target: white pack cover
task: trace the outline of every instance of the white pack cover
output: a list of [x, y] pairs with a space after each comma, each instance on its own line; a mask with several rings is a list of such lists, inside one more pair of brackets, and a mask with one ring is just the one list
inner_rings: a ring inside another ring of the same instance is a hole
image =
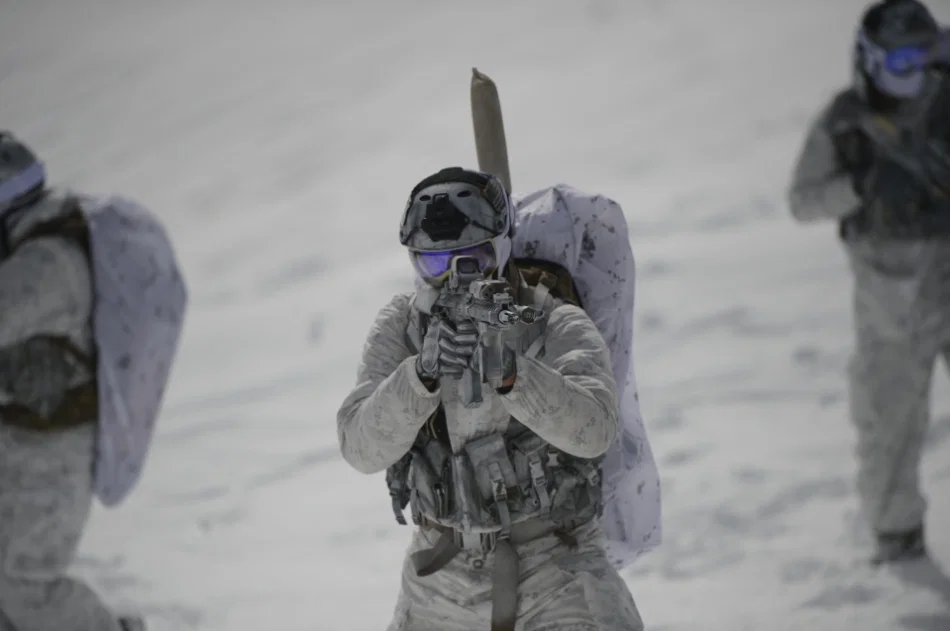
[[94, 290], [94, 330], [98, 357], [99, 428], [94, 490], [104, 505], [112, 506], [122, 501], [137, 483], [148, 454], [153, 432], [181, 333], [187, 302], [187, 290], [170, 243], [161, 224], [149, 211], [130, 201], [114, 197], [99, 198], [79, 197], [80, 206], [89, 225]]
[[586, 193], [562, 184], [525, 194], [512, 195], [516, 210], [516, 228], [513, 247], [513, 257], [540, 259], [559, 264], [572, 274], [584, 308], [601, 333], [610, 349], [620, 404], [621, 431], [605, 457], [603, 483], [605, 505], [603, 519], [609, 559], [619, 570], [661, 542], [661, 501], [659, 476], [640, 411], [633, 357], [633, 328], [635, 293], [635, 261], [622, 208], [610, 198]]

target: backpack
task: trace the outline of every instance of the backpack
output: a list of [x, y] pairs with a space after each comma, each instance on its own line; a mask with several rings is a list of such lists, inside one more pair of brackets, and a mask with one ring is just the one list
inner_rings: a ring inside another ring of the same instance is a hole
[[91, 264], [94, 297], [92, 326], [96, 351], [93, 357], [85, 357], [78, 349], [62, 348], [94, 370], [95, 378], [91, 395], [84, 389], [83, 408], [67, 404], [69, 415], [47, 421], [40, 429], [55, 429], [91, 419], [98, 421], [97, 446], [93, 490], [106, 507], [120, 503], [137, 483], [149, 451], [152, 435], [179, 341], [187, 304], [187, 289], [169, 239], [156, 217], [140, 206], [123, 198], [68, 196], [61, 214], [32, 228], [16, 245], [42, 237], [58, 236], [80, 243]]
[[545, 284], [554, 296], [578, 305], [590, 316], [609, 347], [620, 407], [621, 427], [616, 440], [607, 452], [603, 467], [604, 510], [602, 518], [609, 561], [619, 570], [661, 542], [661, 500], [659, 476], [640, 411], [633, 357], [633, 330], [635, 287], [635, 264], [626, 221], [621, 207], [611, 199], [562, 184], [513, 197], [515, 206], [514, 261], [528, 285]]

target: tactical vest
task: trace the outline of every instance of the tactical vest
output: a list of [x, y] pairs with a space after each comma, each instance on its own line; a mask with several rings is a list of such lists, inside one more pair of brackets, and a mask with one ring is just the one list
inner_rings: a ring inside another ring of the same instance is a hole
[[[942, 173], [914, 173], [881, 148], [860, 128], [833, 138], [840, 162], [848, 173], [859, 180], [873, 171], [869, 189], [861, 191], [862, 203], [860, 211], [839, 221], [839, 236], [845, 241], [863, 238], [886, 240], [919, 240], [950, 237], [950, 174]], [[932, 150], [950, 149], [950, 127], [946, 113], [950, 107], [950, 82], [946, 82], [937, 92], [922, 125]], [[911, 143], [912, 131], [901, 128], [885, 117], [881, 116], [877, 118], [880, 128], [905, 143]], [[837, 98], [857, 98], [846, 91]], [[828, 120], [829, 134], [835, 121]]]
[[[516, 625], [517, 599], [520, 560], [514, 546], [551, 534], [569, 546], [577, 545], [570, 532], [602, 514], [601, 466], [605, 457], [585, 459], [560, 451], [512, 417], [506, 430], [468, 441], [457, 454], [452, 454], [444, 411], [441, 406], [420, 431], [410, 451], [387, 470], [386, 479], [397, 523], [407, 524], [402, 512], [409, 504], [414, 524], [441, 533], [434, 547], [413, 553], [411, 559], [417, 576], [429, 576], [444, 567], [462, 550], [478, 555], [494, 552], [491, 600], [491, 631], [513, 631]], [[508, 278], [519, 279], [534, 290], [534, 305], [548, 313], [558, 304], [569, 302], [581, 307], [573, 280], [565, 268], [545, 261], [520, 258], [509, 265]], [[545, 318], [522, 342], [522, 352], [530, 358], [543, 355]], [[413, 309], [407, 337], [410, 348], [419, 349], [427, 324], [421, 314]], [[520, 283], [512, 283], [515, 301], [524, 304]]]
[[[458, 454], [453, 454], [449, 443], [444, 410], [440, 407], [419, 432], [411, 451], [387, 470], [386, 478], [397, 522], [406, 525], [403, 509], [410, 505], [412, 521], [417, 525], [436, 524], [458, 532], [460, 537], [471, 535], [502, 536], [515, 524], [535, 519], [561, 523], [582, 523], [602, 513], [602, 501], [600, 481], [602, 458], [584, 459], [558, 450], [515, 419], [511, 419], [506, 432], [493, 434], [468, 442]], [[570, 274], [559, 266], [543, 261], [520, 259], [514, 262], [516, 272], [537, 294], [535, 301], [548, 312], [561, 301], [581, 306]], [[427, 323], [412, 320], [407, 336], [412, 347], [417, 349]], [[543, 330], [527, 343], [526, 355], [542, 356], [543, 352]]]
[[[9, 397], [0, 404], [0, 422], [31, 431], [50, 432], [69, 428], [95, 421], [98, 417], [97, 358], [80, 350], [68, 337], [56, 335], [37, 335], [11, 347], [0, 348], [0, 391], [8, 393]], [[4, 251], [11, 253], [29, 241], [44, 237], [62, 237], [79, 244], [90, 261], [90, 245], [86, 221], [74, 198], [67, 198], [64, 209], [57, 217], [36, 225], [14, 243], [9, 242], [9, 236], [4, 230]]]

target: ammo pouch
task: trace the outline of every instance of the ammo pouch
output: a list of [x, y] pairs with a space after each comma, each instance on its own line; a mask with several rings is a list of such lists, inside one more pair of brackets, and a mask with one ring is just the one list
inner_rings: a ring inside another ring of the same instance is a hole
[[5, 400], [0, 400], [0, 423], [32, 431], [49, 432], [66, 429], [95, 421], [98, 416], [98, 394], [95, 379], [96, 369], [94, 361], [79, 350], [66, 337], [38, 336], [10, 347], [0, 348], [0, 391], [8, 394]]
[[455, 531], [465, 544], [461, 547], [490, 549], [492, 539], [507, 537], [513, 525], [532, 520], [556, 523], [583, 523], [602, 513], [601, 466], [602, 458], [585, 459], [572, 456], [556, 449], [513, 419], [506, 434], [494, 433], [471, 441], [456, 455], [443, 442], [422, 433], [410, 452], [387, 472], [387, 480], [397, 521], [404, 524], [401, 509], [410, 504], [413, 523], [420, 526], [439, 525]]
[[560, 452], [512, 418], [507, 432], [491, 434], [468, 442], [458, 454], [452, 454], [447, 444], [422, 430], [412, 450], [386, 473], [397, 521], [405, 525], [401, 509], [411, 503], [413, 521], [421, 527], [436, 530], [440, 535], [434, 547], [414, 552], [411, 557], [417, 576], [429, 576], [444, 567], [462, 550], [477, 554], [493, 553], [491, 631], [514, 631], [516, 624], [519, 559], [515, 546], [552, 534], [571, 548], [577, 544], [569, 532], [602, 513], [601, 466], [603, 457], [587, 460]]
[[[39, 335], [12, 346], [0, 348], [0, 391], [9, 395], [0, 399], [0, 423], [32, 431], [49, 432], [62, 430], [96, 421], [98, 414], [97, 358], [84, 353], [65, 336]], [[32, 240], [45, 237], [60, 237], [77, 243], [89, 259], [91, 253], [87, 224], [75, 198], [68, 197], [61, 215], [32, 227], [14, 243], [9, 242], [9, 235], [2, 229], [0, 249], [10, 253]]]

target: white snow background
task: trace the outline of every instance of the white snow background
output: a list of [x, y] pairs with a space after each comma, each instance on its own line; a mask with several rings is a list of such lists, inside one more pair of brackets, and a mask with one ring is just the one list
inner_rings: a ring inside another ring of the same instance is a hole
[[[472, 65], [492, 76], [500, 88], [516, 190], [523, 191], [561, 182], [614, 197], [625, 208], [639, 265], [636, 340], [641, 402], [664, 482], [664, 543], [625, 572], [650, 631], [828, 630], [947, 631], [950, 623], [950, 394], [944, 369], [935, 378], [934, 421], [922, 474], [933, 505], [927, 521], [936, 564], [873, 571], [865, 564], [870, 542], [857, 517], [844, 371], [850, 348], [850, 278], [832, 224], [804, 228], [791, 222], [783, 197], [789, 172], [810, 116], [848, 78], [852, 29], [864, 3], [857, 0], [674, 0], [370, 1], [0, 0], [0, 123], [35, 145], [57, 180], [93, 192], [120, 192], [146, 203], [167, 221], [189, 281], [193, 299], [177, 367], [145, 475], [130, 501], [115, 511], [95, 510], [75, 567], [114, 605], [146, 614], [153, 630], [382, 631], [390, 619], [409, 531], [393, 521], [382, 475], [364, 477], [342, 462], [336, 441], [335, 411], [353, 382], [365, 332], [388, 296], [411, 285], [411, 270], [397, 239], [398, 220], [411, 185], [442, 166], [475, 164], [467, 89]], [[939, 17], [950, 20], [949, 3], [932, 0]]]

